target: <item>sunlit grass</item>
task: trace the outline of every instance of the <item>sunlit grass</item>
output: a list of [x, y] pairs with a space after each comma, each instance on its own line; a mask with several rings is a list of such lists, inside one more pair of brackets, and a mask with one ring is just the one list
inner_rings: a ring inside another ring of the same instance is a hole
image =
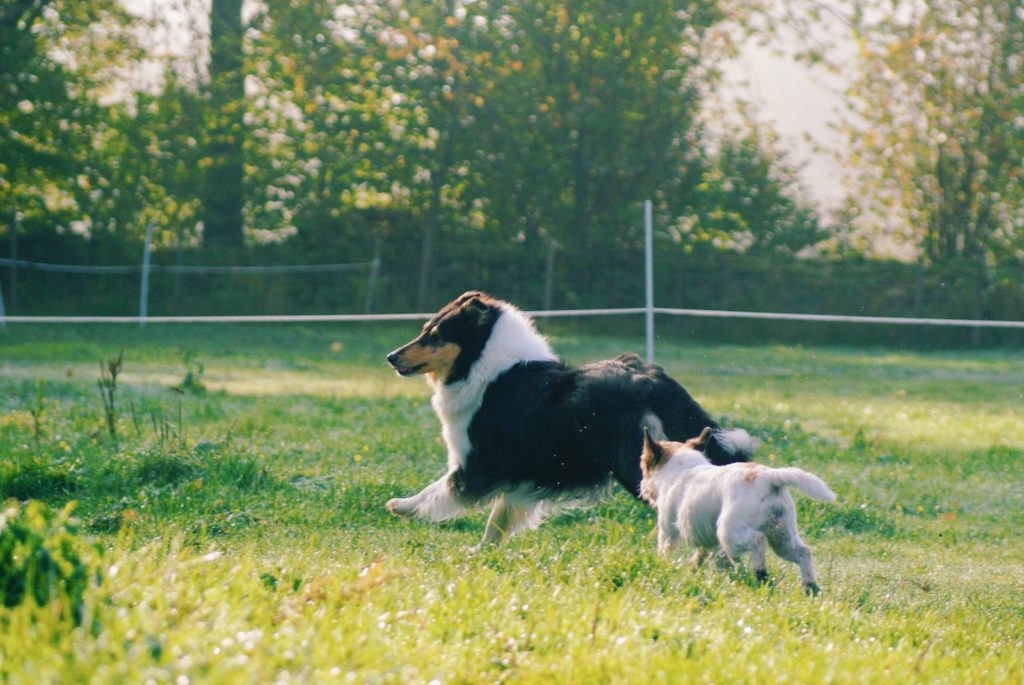
[[[395, 519], [382, 508], [388, 497], [413, 492], [443, 471], [444, 452], [423, 382], [397, 379], [385, 369], [381, 356], [411, 335], [414, 326], [281, 328], [9, 329], [0, 339], [0, 491], [59, 505], [73, 498], [89, 535], [104, 543], [104, 582], [89, 593], [82, 627], [71, 628], [50, 611], [0, 608], [0, 677], [9, 682], [374, 682], [385, 683], [976, 682], [1019, 683], [1024, 677], [1024, 548], [1018, 542], [1024, 511], [1020, 471], [1024, 454], [1024, 371], [1015, 352], [916, 354], [881, 351], [689, 345], [659, 340], [658, 358], [714, 414], [757, 435], [761, 461], [798, 464], [821, 475], [840, 496], [834, 506], [798, 499], [802, 528], [816, 555], [823, 594], [813, 601], [802, 595], [794, 567], [770, 556], [771, 585], [759, 588], [747, 573], [726, 574], [655, 556], [652, 513], [620, 492], [596, 508], [566, 514], [498, 549], [469, 552], [482, 533], [484, 511], [442, 526]], [[99, 362], [125, 348], [117, 444], [106, 435], [95, 383]], [[639, 340], [566, 334], [554, 336], [555, 348], [575, 363], [642, 348]], [[186, 368], [183, 350], [202, 363], [205, 392], [177, 394]], [[30, 407], [41, 392], [45, 400], [38, 439]]]

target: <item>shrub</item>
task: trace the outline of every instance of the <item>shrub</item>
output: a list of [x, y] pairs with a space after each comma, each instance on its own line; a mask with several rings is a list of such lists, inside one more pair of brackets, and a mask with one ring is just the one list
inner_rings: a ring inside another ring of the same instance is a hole
[[37, 454], [20, 458], [11, 458], [5, 463], [0, 464], [0, 497], [20, 500], [37, 499], [47, 499], [65, 497], [76, 490], [79, 484], [74, 468], [75, 462], [68, 460], [53, 460]]
[[0, 602], [7, 608], [17, 607], [31, 598], [39, 608], [56, 604], [61, 615], [72, 619], [77, 626], [82, 622], [85, 595], [92, 578], [98, 584], [101, 579], [98, 562], [103, 549], [83, 540], [78, 533], [78, 522], [70, 516], [75, 503], [70, 503], [58, 512], [37, 501], [31, 501], [23, 506], [17, 500], [7, 500], [0, 515]]

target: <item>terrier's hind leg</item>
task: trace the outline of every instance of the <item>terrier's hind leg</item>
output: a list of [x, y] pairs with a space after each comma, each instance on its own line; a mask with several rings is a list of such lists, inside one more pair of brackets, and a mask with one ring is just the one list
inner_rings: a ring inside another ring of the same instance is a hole
[[794, 526], [792, 529], [780, 528], [776, 533], [768, 537], [769, 543], [777, 555], [788, 561], [798, 564], [800, 569], [802, 586], [806, 593], [816, 595], [820, 591], [814, 569], [811, 550], [800, 538]]
[[657, 529], [658, 530], [657, 549], [659, 554], [666, 555], [677, 549], [681, 540], [681, 533], [673, 516], [666, 507], [664, 510], [659, 510]]
[[768, 575], [766, 567], [766, 538], [762, 533], [756, 536], [755, 547], [752, 553], [751, 562], [751, 566], [757, 580], [763, 583], [768, 580]]

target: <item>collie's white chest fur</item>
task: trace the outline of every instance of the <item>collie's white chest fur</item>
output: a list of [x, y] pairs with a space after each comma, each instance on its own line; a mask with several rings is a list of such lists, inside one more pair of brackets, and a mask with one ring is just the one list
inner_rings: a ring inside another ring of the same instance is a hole
[[480, 356], [472, 366], [466, 379], [450, 385], [435, 379], [427, 379], [434, 390], [432, 405], [442, 424], [442, 436], [447, 447], [449, 472], [464, 465], [471, 448], [468, 430], [473, 417], [481, 406], [487, 387], [502, 373], [518, 363], [529, 361], [558, 361], [546, 339], [537, 332], [529, 318], [510, 305], [504, 305]]

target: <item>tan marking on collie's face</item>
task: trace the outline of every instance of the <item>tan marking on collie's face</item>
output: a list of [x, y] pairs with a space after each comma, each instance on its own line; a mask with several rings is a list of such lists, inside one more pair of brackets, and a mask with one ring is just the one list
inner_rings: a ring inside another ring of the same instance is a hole
[[429, 321], [424, 324], [421, 334], [387, 356], [387, 360], [401, 376], [427, 375], [443, 383], [449, 378], [463, 347], [449, 338], [454, 337], [460, 339], [458, 331], [480, 323], [484, 317], [493, 315], [492, 310], [497, 301], [480, 292], [470, 290], [445, 306]]
[[461, 350], [459, 344], [441, 339], [436, 326], [431, 326], [428, 322], [421, 335], [396, 351], [392, 363], [400, 375], [409, 376], [422, 374], [429, 375], [442, 382], [447, 378]]

